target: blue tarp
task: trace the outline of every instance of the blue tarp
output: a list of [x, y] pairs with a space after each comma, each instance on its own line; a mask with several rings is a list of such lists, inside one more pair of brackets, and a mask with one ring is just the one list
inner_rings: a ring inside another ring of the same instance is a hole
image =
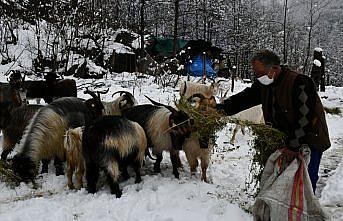
[[[188, 74], [192, 76], [202, 76], [203, 74], [203, 66], [202, 55], [200, 54], [197, 56], [189, 62], [186, 65], [185, 69], [187, 73]], [[211, 59], [207, 57], [206, 58], [206, 76], [211, 78], [215, 78], [217, 75], [217, 73], [213, 70], [212, 65]]]

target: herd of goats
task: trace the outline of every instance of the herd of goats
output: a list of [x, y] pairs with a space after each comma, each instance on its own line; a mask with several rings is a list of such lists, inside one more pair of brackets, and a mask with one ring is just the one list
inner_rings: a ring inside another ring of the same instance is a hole
[[[153, 167], [155, 173], [161, 172], [162, 151], [169, 151], [174, 177], [179, 178], [178, 168], [182, 166], [178, 151], [184, 150], [192, 175], [196, 172], [199, 158], [201, 162], [201, 180], [207, 182], [206, 171], [208, 167], [213, 146], [213, 142], [205, 142], [209, 146], [204, 147], [198, 139], [190, 135], [196, 131], [194, 120], [186, 113], [171, 106], [159, 103], [147, 97], [153, 104], [138, 104], [133, 95], [126, 91], [117, 91], [111, 96], [120, 95], [111, 102], [100, 101], [100, 92], [87, 90], [83, 93], [91, 95], [89, 99], [85, 100], [77, 97], [76, 81], [69, 79], [48, 78], [44, 81], [27, 81], [19, 73], [13, 72], [8, 80], [9, 83], [0, 83], [0, 128], [3, 134], [3, 142], [1, 159], [6, 161], [8, 155], [18, 143], [18, 153], [10, 160], [14, 172], [24, 181], [34, 181], [41, 161], [42, 162], [41, 173], [47, 173], [50, 160], [53, 159], [56, 175], [64, 175], [63, 162], [67, 161], [67, 169], [68, 187], [79, 189], [83, 186], [83, 179], [84, 175], [87, 182], [87, 192], [92, 193], [97, 191], [97, 183], [100, 170], [104, 170], [112, 194], [119, 198], [122, 193], [119, 187], [118, 181], [129, 179], [128, 166], [132, 167], [135, 173], [135, 182], [139, 183], [141, 179], [140, 171], [146, 155], [155, 161]], [[215, 108], [216, 102], [215, 96], [219, 83], [215, 82], [209, 85], [186, 81], [181, 84], [180, 91], [181, 97], [192, 103], [196, 107]], [[244, 114], [240, 118], [260, 123], [263, 118], [261, 108], [259, 107]], [[26, 99], [40, 97], [46, 99], [47, 105], [35, 105], [26, 103]], [[35, 83], [40, 84], [40, 96], [34, 94]], [[73, 180], [74, 171], [76, 176], [76, 182], [74, 187]], [[235, 127], [234, 134], [238, 131]]]

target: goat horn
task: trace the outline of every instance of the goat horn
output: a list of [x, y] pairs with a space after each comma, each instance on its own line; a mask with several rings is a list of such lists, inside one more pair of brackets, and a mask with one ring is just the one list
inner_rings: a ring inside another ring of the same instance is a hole
[[166, 108], [172, 112], [174, 114], [178, 113], [177, 112], [177, 110], [176, 110], [172, 107], [171, 106], [160, 103], [153, 100], [147, 96], [145, 95], [146, 98], [153, 104], [157, 106], [162, 106]]
[[229, 90], [225, 90], [227, 91], [225, 92], [223, 97], [226, 97], [228, 92], [229, 92], [230, 89], [227, 89]]
[[107, 90], [101, 91], [97, 91], [98, 94], [104, 94], [108, 93], [109, 89], [109, 87]]
[[94, 91], [90, 91], [89, 88], [86, 88], [86, 92], [85, 90], [84, 94], [89, 94], [90, 95], [95, 99], [100, 99], [95, 93]]
[[115, 94], [120, 93], [121, 96], [123, 93], [128, 94], [128, 95], [133, 97], [133, 96], [130, 92], [124, 91], [116, 91], [118, 92], [114, 92], [112, 95], [112, 98]]
[[212, 81], [214, 83], [215, 83], [215, 79], [208, 77], [208, 79]]
[[197, 97], [201, 99], [201, 100], [205, 99], [205, 96], [203, 94], [197, 93], [198, 94], [194, 94], [186, 100], [189, 102], [194, 98]]
[[221, 79], [222, 80], [218, 80], [217, 83], [221, 82], [222, 81], [227, 82], [227, 80]]

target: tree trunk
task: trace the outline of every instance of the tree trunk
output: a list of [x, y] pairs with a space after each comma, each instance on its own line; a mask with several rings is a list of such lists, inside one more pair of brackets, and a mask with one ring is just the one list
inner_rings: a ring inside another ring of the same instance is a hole
[[173, 51], [174, 57], [178, 49], [177, 41], [178, 35], [178, 25], [179, 9], [179, 0], [175, 0], [174, 3], [175, 10], [174, 21], [174, 28], [173, 39], [174, 37], [173, 42]]

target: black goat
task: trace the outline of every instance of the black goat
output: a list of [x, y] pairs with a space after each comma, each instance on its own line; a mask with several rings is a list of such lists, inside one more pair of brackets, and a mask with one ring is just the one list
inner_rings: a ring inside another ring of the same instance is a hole
[[15, 89], [19, 90], [24, 90], [26, 93], [25, 99], [38, 99], [43, 98], [46, 103], [50, 103], [54, 99], [64, 97], [77, 97], [77, 89], [75, 80], [71, 79], [58, 79], [58, 75], [54, 73], [50, 73], [45, 76], [45, 80], [37, 81], [25, 81], [26, 74], [23, 78], [19, 71], [13, 71], [8, 80], [11, 86]]
[[19, 142], [22, 136], [27, 125], [29, 125], [30, 120], [32, 119], [34, 115], [42, 106], [40, 105], [23, 105], [19, 107], [14, 109], [10, 114], [8, 118], [6, 118], [5, 126], [3, 129], [3, 141], [1, 158], [2, 160], [6, 160], [7, 159], [7, 155], [13, 150], [15, 145]]
[[107, 174], [107, 180], [112, 194], [116, 194], [116, 197], [120, 197], [123, 193], [119, 188], [118, 179], [120, 175], [120, 169], [132, 165], [136, 174], [136, 178], [135, 182], [138, 183], [141, 181], [140, 170], [144, 159], [147, 142], [143, 128], [139, 124], [118, 116], [104, 116], [92, 124], [85, 127], [82, 138], [82, 150], [86, 168], [87, 189], [89, 193], [95, 193], [99, 174], [99, 169], [104, 168]]

